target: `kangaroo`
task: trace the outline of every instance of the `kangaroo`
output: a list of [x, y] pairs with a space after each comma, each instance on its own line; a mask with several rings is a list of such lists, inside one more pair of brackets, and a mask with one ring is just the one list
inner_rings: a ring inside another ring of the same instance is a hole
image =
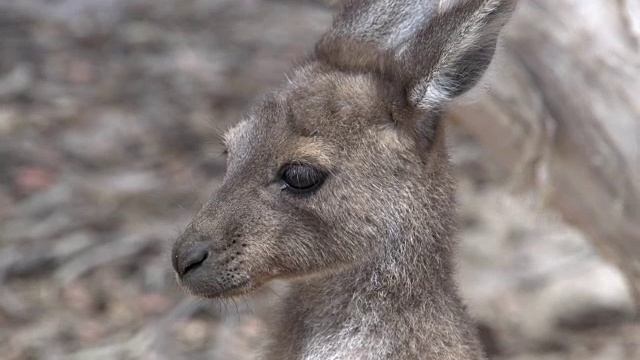
[[291, 289], [283, 300], [282, 311], [270, 332], [271, 339], [265, 353], [266, 359], [481, 359], [485, 357], [454, 282], [455, 217], [455, 186], [448, 161], [443, 114], [449, 102], [475, 86], [491, 62], [500, 31], [515, 8], [516, 0], [467, 0], [447, 3], [433, 0], [356, 0], [347, 2], [334, 21], [332, 28], [318, 41], [313, 52], [294, 68], [286, 83], [263, 98], [244, 119], [224, 135], [228, 153], [227, 170], [222, 183], [174, 244], [171, 261], [179, 282], [192, 295], [212, 299], [238, 296], [252, 291], [273, 279], [289, 279]]

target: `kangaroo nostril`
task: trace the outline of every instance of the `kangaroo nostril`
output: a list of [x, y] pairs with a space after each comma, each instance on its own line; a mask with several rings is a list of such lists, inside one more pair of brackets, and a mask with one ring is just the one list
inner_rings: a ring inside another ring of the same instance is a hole
[[187, 250], [179, 261], [179, 266], [177, 270], [180, 276], [184, 276], [188, 273], [196, 269], [202, 265], [206, 260], [209, 256], [209, 251], [207, 246], [203, 246], [202, 244], [199, 244]]

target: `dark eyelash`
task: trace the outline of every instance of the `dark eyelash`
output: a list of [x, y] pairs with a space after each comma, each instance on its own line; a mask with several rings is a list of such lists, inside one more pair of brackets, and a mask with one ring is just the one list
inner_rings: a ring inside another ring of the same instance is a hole
[[285, 166], [281, 169], [279, 177], [283, 182], [285, 186], [283, 188], [295, 193], [305, 193], [313, 191], [322, 185], [327, 176], [325, 172], [313, 166], [300, 163], [292, 163]]

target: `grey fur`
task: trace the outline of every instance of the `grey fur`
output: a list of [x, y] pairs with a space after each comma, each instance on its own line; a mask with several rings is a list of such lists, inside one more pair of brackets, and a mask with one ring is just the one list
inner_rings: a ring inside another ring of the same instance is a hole
[[[491, 60], [498, 34], [515, 5], [515, 0], [469, 0], [440, 8], [440, 1], [417, 0], [407, 1], [350, 1], [306, 62], [293, 70], [289, 83], [267, 95], [243, 121], [225, 136], [229, 152], [228, 167], [222, 186], [203, 207], [174, 246], [172, 260], [180, 283], [194, 295], [213, 298], [245, 294], [274, 278], [291, 279], [291, 293], [284, 299], [282, 313], [274, 323], [266, 359], [484, 359], [472, 324], [456, 291], [452, 258], [455, 245], [455, 217], [454, 182], [450, 174], [441, 114], [447, 101], [474, 86]], [[284, 188], [280, 175], [284, 165], [303, 162], [329, 174], [320, 189], [310, 194], [294, 194]], [[197, 257], [198, 268], [185, 269]]]

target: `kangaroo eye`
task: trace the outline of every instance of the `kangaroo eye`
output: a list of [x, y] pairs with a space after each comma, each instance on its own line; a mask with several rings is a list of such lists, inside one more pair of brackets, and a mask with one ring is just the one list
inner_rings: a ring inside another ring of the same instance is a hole
[[325, 173], [311, 166], [300, 164], [293, 164], [286, 167], [282, 173], [282, 180], [288, 190], [300, 193], [303, 192], [308, 192], [316, 189], [323, 183], [326, 177]]

